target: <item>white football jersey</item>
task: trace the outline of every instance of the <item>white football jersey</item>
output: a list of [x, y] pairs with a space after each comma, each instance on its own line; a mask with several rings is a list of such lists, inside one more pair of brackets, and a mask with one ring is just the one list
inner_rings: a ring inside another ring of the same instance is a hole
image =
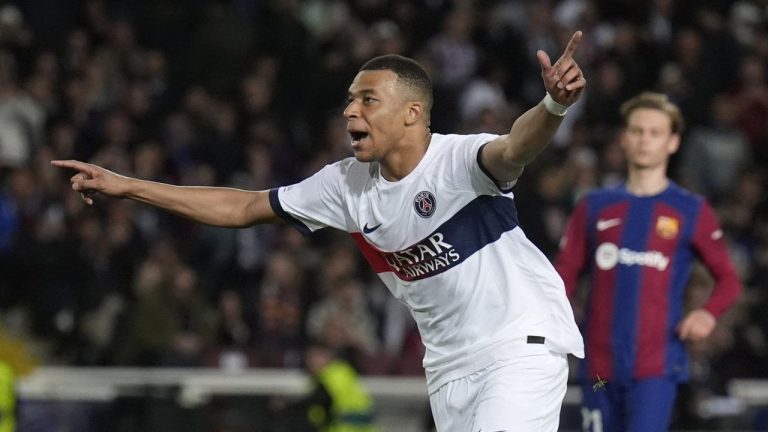
[[270, 202], [275, 212], [306, 234], [325, 227], [331, 227], [351, 233], [361, 251], [395, 297], [406, 305], [415, 319], [426, 349], [424, 364], [430, 394], [447, 381], [469, 375], [509, 356], [530, 335], [545, 337], [545, 344], [555, 352], [583, 357], [583, 344], [561, 279], [545, 255], [528, 240], [519, 226], [510, 183], [500, 188], [483, 170], [478, 161], [479, 148], [497, 136], [492, 134], [460, 135], [433, 134], [426, 153], [415, 169], [400, 181], [392, 182], [382, 177], [379, 163], [362, 163], [351, 157], [329, 165], [302, 182], [270, 191]]

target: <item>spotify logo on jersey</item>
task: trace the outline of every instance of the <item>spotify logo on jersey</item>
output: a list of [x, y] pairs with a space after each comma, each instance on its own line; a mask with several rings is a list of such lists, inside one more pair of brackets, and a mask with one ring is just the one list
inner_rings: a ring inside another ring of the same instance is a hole
[[598, 267], [602, 270], [610, 270], [617, 265], [619, 254], [619, 248], [614, 243], [603, 243], [596, 249], [595, 256], [595, 260]]
[[595, 252], [595, 261], [598, 268], [602, 270], [612, 270], [617, 264], [621, 264], [629, 266], [637, 265], [654, 268], [660, 271], [664, 271], [668, 266], [670, 259], [661, 252], [657, 251], [635, 251], [625, 248], [620, 248], [615, 244], [607, 242], [598, 246]]

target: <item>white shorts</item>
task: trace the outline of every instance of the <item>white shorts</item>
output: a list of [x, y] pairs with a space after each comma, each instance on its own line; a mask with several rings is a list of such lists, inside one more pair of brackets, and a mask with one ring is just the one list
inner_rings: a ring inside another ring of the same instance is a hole
[[552, 352], [544, 344], [523, 344], [517, 357], [495, 362], [488, 367], [473, 374], [447, 383], [430, 395], [430, 403], [437, 432], [500, 432], [504, 431], [527, 432], [555, 432], [558, 428], [562, 402], [567, 388], [568, 364], [566, 355]]

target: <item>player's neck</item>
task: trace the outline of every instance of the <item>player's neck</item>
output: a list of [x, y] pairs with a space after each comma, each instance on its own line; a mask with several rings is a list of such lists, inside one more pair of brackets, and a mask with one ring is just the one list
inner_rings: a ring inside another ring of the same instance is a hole
[[650, 196], [657, 195], [662, 192], [669, 186], [669, 178], [666, 173], [666, 169], [630, 169], [627, 178], [627, 191], [633, 195], [638, 196]]
[[431, 141], [431, 134], [428, 129], [425, 135], [422, 135], [418, 138], [410, 141], [406, 141], [397, 147], [395, 151], [390, 152], [387, 157], [380, 161], [382, 170], [381, 172], [384, 178], [389, 181], [398, 181], [402, 179], [412, 172], [418, 165], [425, 155]]
[[666, 174], [666, 167], [657, 167], [652, 169], [636, 168], [629, 168], [626, 186], [627, 190], [633, 195], [638, 196], [653, 196], [658, 194], [665, 190], [668, 186], [670, 181]]

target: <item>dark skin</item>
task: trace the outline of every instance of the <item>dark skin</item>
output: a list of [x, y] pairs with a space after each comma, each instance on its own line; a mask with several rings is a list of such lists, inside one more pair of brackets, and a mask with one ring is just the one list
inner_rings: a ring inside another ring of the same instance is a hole
[[[360, 71], [350, 86], [348, 104], [343, 113], [353, 139], [351, 144], [357, 159], [364, 162], [379, 161], [383, 174], [389, 181], [398, 181], [410, 173], [426, 153], [431, 137], [429, 130], [429, 115], [427, 101], [399, 82], [395, 73], [388, 70]], [[74, 160], [57, 160], [51, 162], [53, 166], [72, 169], [78, 172], [71, 178], [72, 188], [80, 193], [87, 204], [92, 205], [94, 194], [99, 193], [107, 196], [128, 198], [151, 205], [204, 224], [226, 227], [247, 227], [255, 224], [280, 222], [269, 203], [268, 191], [250, 191], [232, 188], [177, 186], [122, 176], [96, 165]], [[551, 115], [541, 103], [526, 112], [515, 121], [508, 134], [499, 137], [486, 145], [481, 155], [482, 165], [500, 182], [515, 180], [527, 165], [549, 144], [563, 118]], [[555, 101], [568, 107], [580, 97], [587, 83], [573, 56], [583, 35], [579, 30], [572, 37], [561, 57], [553, 65], [546, 53], [538, 50], [537, 55], [545, 88]]]

